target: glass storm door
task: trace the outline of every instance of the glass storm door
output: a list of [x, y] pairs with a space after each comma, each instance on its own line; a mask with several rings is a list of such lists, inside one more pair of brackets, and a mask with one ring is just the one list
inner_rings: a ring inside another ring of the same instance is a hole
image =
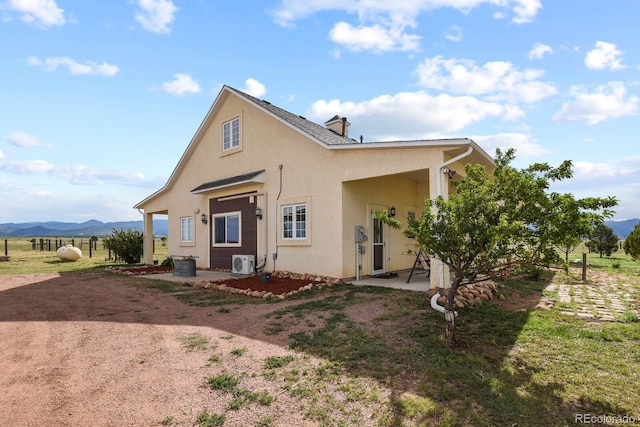
[[384, 224], [374, 216], [372, 216], [372, 264], [371, 275], [381, 274], [385, 272], [385, 257]]

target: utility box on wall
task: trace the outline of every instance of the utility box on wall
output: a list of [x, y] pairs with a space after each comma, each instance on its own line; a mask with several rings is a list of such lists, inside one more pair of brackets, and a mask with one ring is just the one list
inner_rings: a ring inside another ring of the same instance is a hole
[[355, 226], [355, 242], [357, 243], [361, 243], [367, 241], [367, 237], [365, 234], [365, 227], [360, 225], [356, 225], [358, 226]]

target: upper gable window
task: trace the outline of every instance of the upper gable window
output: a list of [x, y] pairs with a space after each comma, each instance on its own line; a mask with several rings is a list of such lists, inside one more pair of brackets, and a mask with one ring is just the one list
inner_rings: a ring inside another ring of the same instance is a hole
[[240, 118], [236, 118], [226, 122], [222, 126], [223, 136], [223, 140], [222, 144], [223, 151], [227, 151], [240, 146]]

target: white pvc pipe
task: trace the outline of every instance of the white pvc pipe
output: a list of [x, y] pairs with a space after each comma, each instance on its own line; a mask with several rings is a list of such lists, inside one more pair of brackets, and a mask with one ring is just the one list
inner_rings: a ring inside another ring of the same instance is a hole
[[[445, 307], [442, 306], [437, 303], [438, 297], [439, 299], [440, 295], [438, 292], [431, 297], [431, 307], [435, 310], [437, 311], [445, 314], [446, 317], [446, 314], [447, 316]], [[453, 311], [454, 315], [455, 316], [459, 315], [457, 311]]]
[[431, 297], [431, 307], [435, 310], [442, 313], [445, 313], [445, 308], [437, 303], [437, 301], [440, 296], [440, 295], [438, 292]]

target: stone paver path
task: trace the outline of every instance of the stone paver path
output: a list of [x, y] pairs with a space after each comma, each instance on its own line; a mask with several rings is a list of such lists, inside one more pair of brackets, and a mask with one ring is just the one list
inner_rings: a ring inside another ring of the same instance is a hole
[[634, 289], [628, 284], [621, 282], [619, 278], [592, 273], [587, 283], [562, 284], [552, 283], [544, 289], [547, 296], [557, 293], [557, 297], [552, 297], [555, 301], [555, 306], [561, 313], [591, 320], [610, 321], [622, 320], [627, 312], [632, 311], [639, 315], [632, 293]]

